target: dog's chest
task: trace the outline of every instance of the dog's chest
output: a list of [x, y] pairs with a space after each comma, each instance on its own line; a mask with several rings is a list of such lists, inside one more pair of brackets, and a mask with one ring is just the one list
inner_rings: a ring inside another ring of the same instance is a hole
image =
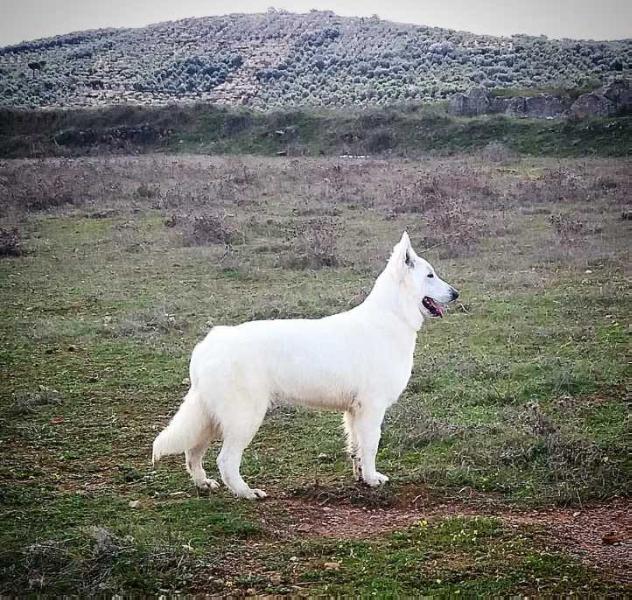
[[380, 390], [382, 394], [390, 399], [391, 403], [395, 401], [405, 388], [411, 376], [413, 364], [414, 343], [407, 346], [386, 344], [381, 350], [378, 356], [371, 366], [368, 372], [372, 388]]

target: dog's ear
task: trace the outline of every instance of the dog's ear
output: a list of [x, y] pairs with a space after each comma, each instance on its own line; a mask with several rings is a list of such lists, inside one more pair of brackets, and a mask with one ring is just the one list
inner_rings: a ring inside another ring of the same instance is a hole
[[404, 232], [400, 240], [393, 249], [389, 264], [399, 270], [405, 266], [412, 267], [411, 251], [412, 249], [410, 240], [407, 232]]

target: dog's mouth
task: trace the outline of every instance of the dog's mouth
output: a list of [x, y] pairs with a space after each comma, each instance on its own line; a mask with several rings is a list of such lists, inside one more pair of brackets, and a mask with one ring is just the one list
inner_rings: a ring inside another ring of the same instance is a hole
[[425, 296], [422, 301], [422, 305], [428, 312], [432, 317], [443, 317], [444, 311], [444, 306], [429, 296]]

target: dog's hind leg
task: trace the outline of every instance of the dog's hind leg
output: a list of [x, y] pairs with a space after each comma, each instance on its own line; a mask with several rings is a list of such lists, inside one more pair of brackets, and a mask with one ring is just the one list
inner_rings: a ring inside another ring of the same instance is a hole
[[381, 435], [381, 426], [384, 414], [384, 409], [365, 405], [353, 415], [353, 429], [358, 440], [359, 452], [359, 459], [361, 474], [361, 479], [369, 486], [374, 487], [385, 483], [390, 479], [386, 476], [376, 471], [375, 461]]
[[347, 447], [347, 451], [352, 462], [352, 466], [355, 480], [360, 481], [362, 474], [359, 452], [359, 446], [356, 434], [354, 428], [354, 420], [353, 413], [349, 411], [345, 411], [343, 415], [343, 422], [346, 435]]
[[250, 488], [240, 475], [240, 468], [243, 452], [250, 443], [262, 423], [268, 405], [258, 405], [254, 402], [247, 402], [250, 406], [245, 410], [236, 412], [240, 418], [222, 420], [223, 444], [217, 459], [217, 463], [224, 483], [236, 496], [251, 499], [263, 498], [267, 495], [263, 490]]
[[199, 443], [193, 447], [185, 451], [185, 465], [195, 484], [200, 490], [214, 490], [218, 488], [219, 484], [216, 480], [208, 478], [202, 464], [203, 458], [214, 436], [215, 429], [211, 427], [204, 430], [198, 439]]

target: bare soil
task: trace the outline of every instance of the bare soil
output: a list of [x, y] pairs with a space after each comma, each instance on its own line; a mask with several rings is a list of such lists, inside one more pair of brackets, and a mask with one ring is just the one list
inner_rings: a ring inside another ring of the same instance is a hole
[[428, 521], [448, 517], [469, 516], [496, 517], [511, 527], [531, 530], [535, 539], [553, 550], [563, 550], [569, 552], [588, 565], [610, 575], [620, 583], [632, 583], [632, 504], [628, 498], [617, 498], [607, 502], [588, 505], [581, 508], [553, 508], [526, 510], [502, 505], [492, 497], [478, 496], [469, 500], [451, 499], [433, 500], [428, 493], [422, 491], [414, 497], [406, 499], [407, 493], [395, 506], [383, 507], [354, 506], [348, 502], [334, 502], [292, 498], [270, 499], [261, 505], [260, 514], [262, 526], [275, 536], [284, 539], [298, 537], [348, 539], [363, 539], [376, 537], [409, 527], [424, 520]]

